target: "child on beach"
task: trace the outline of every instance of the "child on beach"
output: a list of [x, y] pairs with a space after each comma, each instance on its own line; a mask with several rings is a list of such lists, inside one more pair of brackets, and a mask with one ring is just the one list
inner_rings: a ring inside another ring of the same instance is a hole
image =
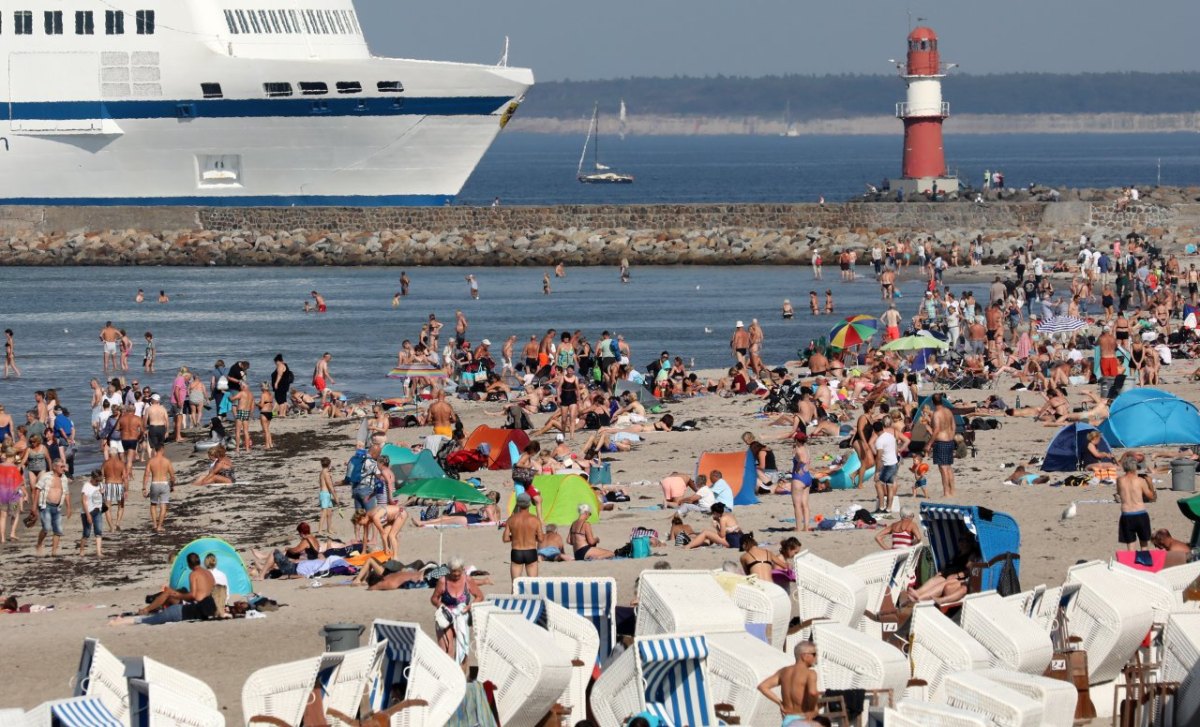
[[912, 497], [926, 497], [925, 490], [927, 483], [926, 475], [930, 468], [929, 464], [924, 462], [921, 454], [912, 454], [913, 463], [910, 469], [914, 476], [914, 481], [912, 493]]
[[331, 458], [324, 457], [320, 460], [321, 468], [319, 476], [319, 494], [320, 514], [318, 534], [332, 534], [332, 508], [338, 504], [336, 496], [331, 468]]

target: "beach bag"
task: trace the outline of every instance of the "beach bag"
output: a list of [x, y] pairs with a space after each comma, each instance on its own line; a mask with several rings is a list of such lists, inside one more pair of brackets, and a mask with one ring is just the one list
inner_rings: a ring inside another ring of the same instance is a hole
[[347, 470], [343, 480], [343, 484], [354, 486], [360, 484], [363, 478], [363, 470], [367, 456], [367, 449], [357, 449], [347, 463]]
[[690, 544], [692, 538], [685, 532], [681, 532], [676, 533], [675, 540], [675, 545], [681, 547]]
[[512, 478], [514, 482], [527, 485], [532, 483], [537, 474], [537, 470], [531, 468], [514, 466], [512, 469]]
[[599, 466], [595, 465], [589, 466], [588, 481], [591, 486], [599, 485], [607, 485], [612, 484], [611, 471], [610, 463], [604, 463]]
[[475, 450], [463, 449], [451, 453], [446, 459], [447, 466], [461, 472], [474, 472], [478, 470], [486, 464], [487, 460], [486, 456]]
[[228, 378], [222, 374], [217, 380], [216, 387], [218, 391], [228, 391], [229, 385]]
[[637, 559], [642, 558], [647, 558], [651, 556], [650, 540], [649, 536], [643, 535], [632, 538], [631, 543], [631, 558]]

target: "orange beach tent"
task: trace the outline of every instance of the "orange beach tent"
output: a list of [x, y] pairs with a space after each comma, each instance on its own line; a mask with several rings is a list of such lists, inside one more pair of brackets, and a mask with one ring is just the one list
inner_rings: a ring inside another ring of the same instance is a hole
[[523, 430], [492, 428], [481, 424], [469, 436], [463, 446], [467, 449], [475, 449], [484, 444], [488, 445], [487, 466], [489, 470], [499, 470], [510, 469], [515, 462], [510, 458], [509, 443], [514, 444], [518, 452], [522, 451], [530, 442], [529, 438]]

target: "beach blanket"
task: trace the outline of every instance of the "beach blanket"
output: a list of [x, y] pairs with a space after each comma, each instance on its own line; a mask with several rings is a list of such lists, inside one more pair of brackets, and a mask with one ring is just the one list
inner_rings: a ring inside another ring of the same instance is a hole
[[391, 556], [385, 551], [375, 551], [370, 553], [356, 555], [345, 559], [344, 562], [352, 566], [361, 567], [365, 565], [367, 561], [373, 559], [381, 563], [386, 562]]

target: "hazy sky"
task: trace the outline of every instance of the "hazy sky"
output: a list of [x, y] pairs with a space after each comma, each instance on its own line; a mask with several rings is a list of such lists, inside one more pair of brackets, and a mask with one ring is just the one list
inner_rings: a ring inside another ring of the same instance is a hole
[[375, 55], [494, 63], [499, 58], [505, 34], [511, 37], [510, 64], [532, 67], [540, 80], [615, 78], [629, 76], [890, 73], [886, 59], [900, 57], [908, 27], [907, 8], [915, 19], [924, 16], [942, 40], [943, 58], [969, 73], [1200, 70], [1194, 37], [1200, 25], [1200, 0], [909, 0], [491, 0], [355, 0], [360, 17]]

